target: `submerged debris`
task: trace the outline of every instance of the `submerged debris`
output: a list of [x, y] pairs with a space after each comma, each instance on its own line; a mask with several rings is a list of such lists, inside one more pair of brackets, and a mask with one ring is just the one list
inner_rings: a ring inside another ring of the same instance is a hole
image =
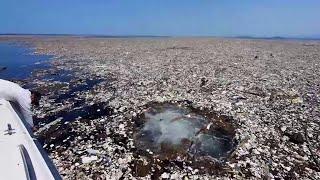
[[4, 66], [0, 66], [0, 72], [6, 70], [8, 68]]

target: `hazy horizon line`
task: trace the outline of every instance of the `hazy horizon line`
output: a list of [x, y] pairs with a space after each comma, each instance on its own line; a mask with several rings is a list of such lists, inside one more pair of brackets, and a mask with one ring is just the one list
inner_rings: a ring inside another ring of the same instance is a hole
[[0, 33], [0, 36], [51, 36], [66, 36], [87, 37], [107, 37], [112, 38], [112, 37], [116, 38], [125, 37], [165, 37], [169, 38], [180, 37], [205, 37], [226, 38], [230, 38], [251, 39], [299, 39], [316, 40], [320, 40], [320, 35], [304, 36], [265, 36], [245, 35], [233, 35], [228, 36], [210, 35], [130, 35], [132, 34], [126, 35], [120, 35], [100, 34], [80, 34], [74, 33], [76, 34], [66, 33]]

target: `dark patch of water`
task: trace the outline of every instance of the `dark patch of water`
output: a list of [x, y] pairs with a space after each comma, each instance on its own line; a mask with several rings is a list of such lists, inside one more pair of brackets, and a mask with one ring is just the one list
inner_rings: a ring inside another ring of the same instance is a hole
[[59, 126], [55, 128], [50, 128], [49, 131], [46, 132], [37, 136], [39, 141], [44, 147], [47, 151], [50, 151], [52, 149], [56, 149], [56, 147], [52, 147], [52, 145], [57, 146], [57, 145], [61, 146], [65, 148], [70, 146], [73, 139], [78, 135], [69, 124], [59, 124]]
[[96, 85], [103, 81], [102, 79], [81, 79], [77, 81], [84, 82], [79, 85], [75, 86], [71, 88], [70, 93], [72, 94], [76, 92], [85, 91], [87, 91], [91, 89]]
[[45, 74], [43, 78], [45, 80], [53, 82], [64, 82], [64, 83], [72, 81], [73, 77], [73, 73], [69, 70], [58, 69], [54, 69], [52, 70], [51, 70], [47, 72], [45, 72]]
[[[108, 116], [112, 114], [113, 110], [108, 106], [104, 103], [96, 103], [98, 104], [86, 105], [85, 105], [81, 107], [71, 107], [73, 108], [67, 110], [63, 110], [51, 115], [46, 116], [43, 118], [36, 118], [35, 121], [37, 124], [42, 123], [46, 124], [55, 120], [59, 118], [62, 118], [63, 122], [70, 122], [76, 120], [91, 120], [100, 118], [104, 116]], [[85, 103], [83, 99], [78, 103]]]
[[[102, 79], [84, 79], [86, 80], [81, 79], [77, 81], [79, 82], [72, 83], [69, 85], [69, 89], [68, 90], [64, 92], [59, 94], [59, 95], [54, 97], [56, 103], [58, 103], [68, 99], [77, 97], [77, 93], [86, 91], [90, 90], [96, 85], [103, 81]], [[76, 101], [74, 102], [79, 103], [79, 101]]]
[[73, 121], [78, 120], [82, 123], [90, 123], [90, 120], [97, 119], [105, 116], [109, 116], [113, 113], [113, 109], [109, 107], [106, 103], [100, 103], [89, 105], [82, 105], [86, 102], [83, 100], [79, 100], [82, 106], [78, 107], [73, 107], [67, 110], [59, 111], [57, 113], [45, 116], [44, 118], [37, 118], [34, 120], [36, 125], [43, 124], [47, 124], [58, 119], [62, 120], [55, 126], [51, 127], [46, 131], [38, 135], [39, 141], [44, 145], [46, 150], [50, 152], [53, 148], [56, 151], [62, 151], [66, 148], [70, 146], [75, 137], [80, 135], [82, 138], [82, 140], [87, 140], [93, 137], [98, 140], [98, 139], [102, 139], [106, 138], [106, 134], [104, 126], [98, 127], [96, 126], [94, 131], [88, 134], [79, 134], [69, 122]]

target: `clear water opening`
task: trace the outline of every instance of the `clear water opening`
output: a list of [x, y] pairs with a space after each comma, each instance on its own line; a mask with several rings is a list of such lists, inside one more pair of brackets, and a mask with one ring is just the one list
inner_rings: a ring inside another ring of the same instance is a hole
[[138, 120], [142, 122], [135, 136], [137, 148], [147, 150], [153, 153], [155, 153], [167, 159], [188, 156], [209, 156], [218, 159], [222, 159], [228, 156], [234, 147], [233, 138], [234, 132], [229, 130], [230, 124], [222, 124], [227, 122], [222, 122], [218, 116], [213, 115], [209, 116], [204, 113], [202, 113], [191, 108], [167, 103], [168, 104], [156, 104], [149, 107], [141, 115]]

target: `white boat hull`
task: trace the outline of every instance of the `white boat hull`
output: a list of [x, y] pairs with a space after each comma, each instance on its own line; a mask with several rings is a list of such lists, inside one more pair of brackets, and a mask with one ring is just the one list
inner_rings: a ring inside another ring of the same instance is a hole
[[23, 180], [28, 179], [33, 180], [35, 179], [40, 180], [44, 180], [61, 179], [57, 171], [52, 163], [46, 154], [33, 137], [28, 128], [26, 128], [25, 123], [21, 119], [15, 110], [9, 102], [4, 100], [0, 100], [0, 150], [1, 148], [0, 157], [0, 179], [11, 180]]

